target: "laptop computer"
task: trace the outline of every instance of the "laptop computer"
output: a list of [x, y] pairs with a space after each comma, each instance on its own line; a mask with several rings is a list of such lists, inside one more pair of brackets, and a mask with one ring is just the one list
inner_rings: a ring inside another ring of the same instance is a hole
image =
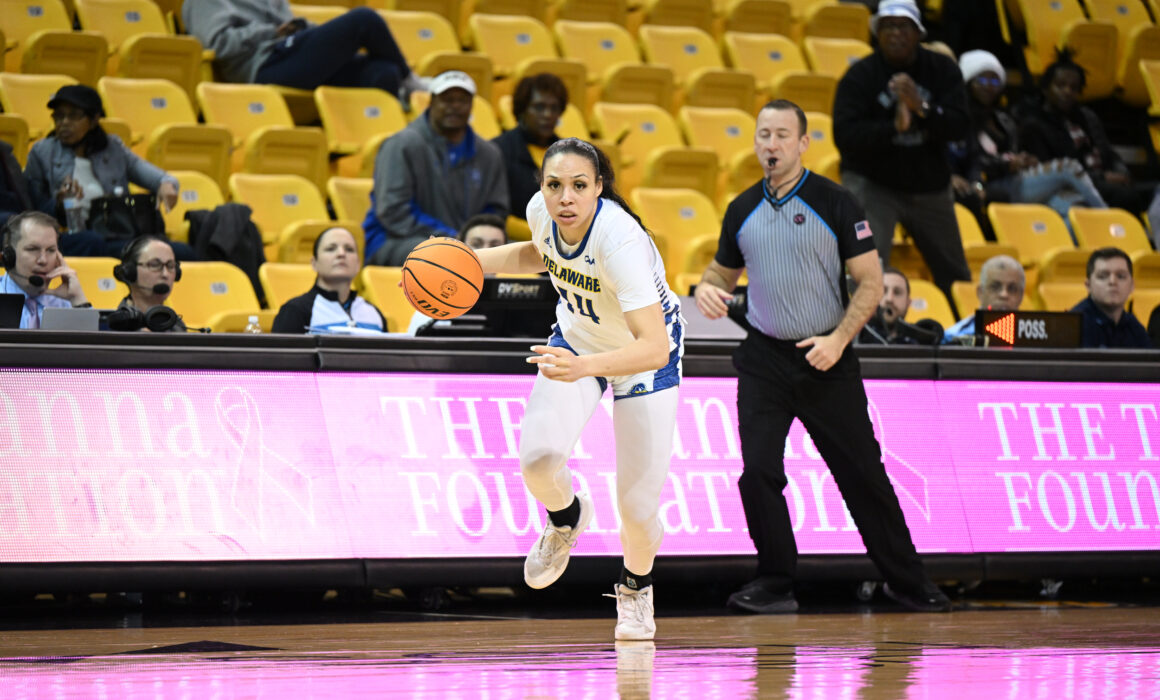
[[21, 294], [0, 294], [0, 329], [19, 329], [25, 300], [25, 296]]
[[100, 313], [98, 309], [92, 308], [68, 308], [48, 307], [43, 309], [40, 328], [44, 330], [93, 331], [99, 330]]

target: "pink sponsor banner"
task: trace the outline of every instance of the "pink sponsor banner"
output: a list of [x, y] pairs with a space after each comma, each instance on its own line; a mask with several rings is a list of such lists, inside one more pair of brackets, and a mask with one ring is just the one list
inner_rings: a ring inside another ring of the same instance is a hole
[[1160, 402], [1160, 386], [1139, 384], [995, 382], [940, 382], [935, 385], [945, 425], [946, 452], [953, 460], [975, 552], [1146, 550], [1160, 549]]
[[0, 370], [0, 560], [28, 562], [285, 559], [350, 557], [348, 514], [341, 501], [313, 375], [302, 373], [183, 371], [31, 370]]
[[[533, 377], [414, 374], [323, 374], [318, 377], [320, 394], [349, 508], [371, 527], [352, 533], [356, 554], [367, 557], [449, 557], [522, 556], [542, 530], [543, 514], [523, 486], [518, 463], [520, 424]], [[660, 514], [666, 533], [661, 555], [753, 554], [736, 483], [743, 467], [736, 429], [736, 379], [687, 378], [682, 382], [669, 480], [662, 494]], [[932, 382], [874, 382], [870, 410], [888, 469], [918, 547], [925, 552], [968, 552], [970, 544], [947, 453], [938, 441], [913, 438], [941, 432]], [[793, 424], [786, 445], [787, 500], [800, 551], [809, 553], [857, 553], [865, 550], [826, 466], [799, 422]], [[593, 494], [597, 516], [574, 552], [579, 555], [607, 555], [621, 552], [615, 496], [615, 442], [612, 426], [613, 401], [608, 393], [581, 436], [569, 462], [577, 488]]]
[[[450, 374], [330, 374], [210, 371], [4, 370], [0, 380], [0, 562], [220, 560], [459, 557], [522, 557], [542, 526], [544, 516], [523, 487], [518, 464], [519, 428], [533, 377]], [[1155, 549], [1160, 531], [1155, 448], [1157, 389], [1146, 385], [868, 381], [869, 409], [886, 466], [920, 552]], [[733, 378], [686, 378], [681, 387], [671, 471], [659, 511], [667, 534], [660, 555], [753, 554], [735, 482], [741, 473]], [[864, 551], [828, 470], [801, 425], [795, 421], [784, 449], [788, 503], [797, 542], [802, 553], [850, 553]], [[576, 550], [581, 556], [619, 554], [611, 399], [605, 398], [570, 458], [578, 486], [594, 495], [597, 519]]]

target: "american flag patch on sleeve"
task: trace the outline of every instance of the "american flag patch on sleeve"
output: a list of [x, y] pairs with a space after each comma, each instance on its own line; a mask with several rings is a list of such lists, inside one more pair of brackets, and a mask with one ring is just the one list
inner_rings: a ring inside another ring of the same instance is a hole
[[864, 220], [855, 224], [856, 239], [861, 240], [872, 237], [872, 232], [870, 227], [868, 221]]

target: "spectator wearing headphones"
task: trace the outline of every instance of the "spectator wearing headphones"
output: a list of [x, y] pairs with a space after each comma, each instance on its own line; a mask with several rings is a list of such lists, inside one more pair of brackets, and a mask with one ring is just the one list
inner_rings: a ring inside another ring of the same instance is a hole
[[[90, 307], [75, 271], [67, 265], [59, 249], [60, 231], [58, 222], [51, 216], [38, 211], [27, 211], [10, 218], [5, 226], [3, 246], [0, 255], [6, 274], [0, 278], [0, 294], [23, 294], [25, 300], [19, 328], [36, 329], [40, 328], [44, 307]], [[56, 278], [62, 282], [54, 288], [49, 287]]]
[[117, 330], [148, 330], [156, 332], [186, 332], [187, 326], [166, 303], [175, 283], [181, 280], [181, 267], [169, 242], [159, 236], [142, 236], [132, 240], [125, 246], [120, 263], [113, 268], [114, 278], [128, 286], [128, 294], [118, 305], [117, 312], [108, 319], [110, 328]]

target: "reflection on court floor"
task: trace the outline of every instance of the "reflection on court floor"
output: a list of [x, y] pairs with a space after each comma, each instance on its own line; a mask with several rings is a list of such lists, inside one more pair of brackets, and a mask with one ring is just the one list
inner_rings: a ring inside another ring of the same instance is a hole
[[983, 698], [1160, 698], [1160, 609], [1042, 609], [1021, 611], [966, 611], [948, 615], [880, 614], [806, 615], [767, 617], [660, 618], [657, 642], [612, 643], [610, 620], [537, 620], [444, 616], [441, 622], [6, 632], [0, 640], [0, 698], [296, 698], [300, 697], [533, 698]]

